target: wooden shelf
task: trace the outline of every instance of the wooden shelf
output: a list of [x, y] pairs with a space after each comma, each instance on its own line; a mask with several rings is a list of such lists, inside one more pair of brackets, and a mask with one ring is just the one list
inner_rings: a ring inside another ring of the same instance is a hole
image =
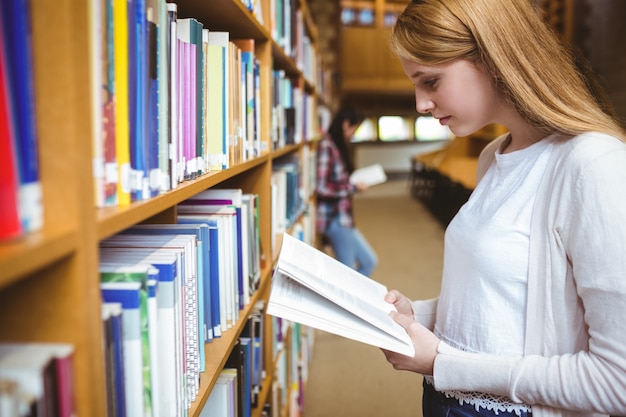
[[120, 206], [98, 209], [98, 236], [100, 240], [122, 231], [133, 225], [147, 220], [174, 208], [177, 204], [200, 192], [217, 185], [262, 164], [267, 163], [268, 154], [237, 165], [231, 168], [222, 171], [212, 172], [189, 181], [179, 184], [176, 189], [145, 201], [134, 202], [127, 206]]
[[[91, 107], [96, 95], [92, 86], [93, 69], [91, 62], [93, 52], [91, 18], [93, 0], [30, 0], [32, 11], [38, 141], [44, 202], [44, 226], [42, 230], [0, 244], [0, 341], [35, 341], [71, 343], [75, 348], [74, 363], [76, 414], [82, 416], [106, 416], [106, 377], [103, 345], [101, 301], [99, 274], [99, 246], [101, 241], [140, 223], [175, 223], [178, 204], [209, 188], [237, 188], [259, 195], [260, 237], [264, 260], [260, 285], [247, 306], [240, 311], [237, 323], [219, 338], [205, 345], [206, 367], [200, 378], [200, 392], [189, 410], [189, 416], [198, 416], [257, 302], [268, 299], [274, 255], [271, 245], [272, 219], [271, 181], [272, 167], [276, 160], [289, 155], [302, 156], [302, 148], [312, 146], [310, 141], [270, 152], [272, 125], [271, 80], [272, 70], [282, 70], [309, 94], [316, 96], [313, 80], [306, 80], [297, 65], [271, 37], [269, 22], [262, 23], [238, 0], [178, 0], [178, 18], [194, 17], [212, 31], [229, 31], [231, 39], [251, 38], [255, 40], [255, 52], [260, 64], [260, 136], [263, 143], [261, 156], [180, 184], [174, 189], [146, 201], [137, 201], [125, 206], [95, 208], [92, 145], [98, 128]], [[260, 396], [262, 402], [271, 400], [274, 365], [265, 359], [267, 373]], [[306, 0], [299, 0], [308, 34], [316, 42], [317, 30], [308, 11]], [[252, 412], [255, 417], [260, 417], [263, 403]], [[266, 328], [271, 332], [271, 320], [266, 319]]]
[[41, 232], [36, 232], [22, 237], [14, 241], [8, 242], [0, 243], [0, 289], [29, 274], [32, 274], [52, 264], [72, 255], [76, 250], [78, 244], [76, 234], [71, 230], [54, 233], [50, 233], [45, 230]]

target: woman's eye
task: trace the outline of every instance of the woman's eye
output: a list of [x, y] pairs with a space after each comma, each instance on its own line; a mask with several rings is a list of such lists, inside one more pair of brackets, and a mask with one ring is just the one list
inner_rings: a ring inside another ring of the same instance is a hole
[[423, 84], [429, 87], [434, 87], [436, 85], [437, 81], [437, 79], [435, 78], [431, 79], [428, 79], [423, 82]]

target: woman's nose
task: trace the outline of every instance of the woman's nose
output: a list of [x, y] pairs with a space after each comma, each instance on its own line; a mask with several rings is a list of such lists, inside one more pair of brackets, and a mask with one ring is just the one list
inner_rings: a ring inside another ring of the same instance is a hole
[[424, 97], [421, 98], [416, 95], [416, 109], [418, 113], [424, 114], [431, 113], [434, 107], [434, 106], [433, 102], [429, 99]]

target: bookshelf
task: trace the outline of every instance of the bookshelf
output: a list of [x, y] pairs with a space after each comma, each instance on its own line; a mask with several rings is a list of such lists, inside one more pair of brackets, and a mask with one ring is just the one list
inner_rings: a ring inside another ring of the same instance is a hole
[[[95, 208], [92, 169], [93, 120], [89, 110], [93, 94], [91, 76], [90, 56], [92, 48], [90, 19], [92, 0], [31, 0], [32, 33], [40, 173], [43, 189], [44, 227], [40, 230], [0, 244], [0, 341], [43, 342], [64, 342], [74, 345], [74, 372], [76, 411], [81, 416], [106, 416], [105, 374], [98, 264], [98, 246], [101, 241], [140, 223], [175, 223], [177, 204], [208, 188], [239, 188], [259, 195], [260, 238], [265, 260], [260, 287], [240, 314], [239, 321], [220, 338], [205, 346], [206, 370], [201, 374], [200, 392], [189, 410], [189, 416], [198, 416], [232, 349], [255, 302], [268, 298], [273, 261], [277, 254], [271, 244], [273, 240], [271, 193], [272, 167], [278, 159], [290, 155], [304, 159], [314, 147], [316, 127], [311, 125], [298, 143], [276, 147], [272, 139], [273, 123], [272, 114], [271, 79], [273, 71], [279, 70], [313, 100], [323, 93], [315, 58], [316, 29], [304, 0], [291, 0], [293, 14], [302, 14], [303, 32], [312, 43], [308, 64], [315, 68], [302, 67], [299, 58], [285, 50], [285, 46], [274, 38], [269, 0], [257, 1], [262, 10], [261, 23], [241, 0], [178, 0], [178, 17], [194, 17], [211, 30], [230, 32], [231, 38], [251, 38], [255, 40], [255, 53], [260, 64], [260, 133], [262, 144], [261, 154], [220, 171], [210, 172], [180, 184], [174, 189], [147, 200], [134, 202], [129, 205]], [[261, 403], [271, 401], [276, 359], [269, 347], [265, 352], [266, 376], [260, 393]], [[272, 321], [268, 316], [265, 324], [266, 341], [273, 336]], [[272, 404], [280, 409], [279, 415], [287, 415], [289, 404]], [[261, 416], [261, 406], [252, 410], [252, 416]], [[290, 361], [296, 360], [285, 346]]]

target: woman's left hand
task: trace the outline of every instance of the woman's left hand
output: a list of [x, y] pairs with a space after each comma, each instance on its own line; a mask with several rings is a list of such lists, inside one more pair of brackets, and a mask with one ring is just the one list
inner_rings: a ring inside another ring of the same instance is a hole
[[437, 352], [437, 348], [440, 340], [437, 336], [421, 324], [408, 315], [395, 312], [390, 312], [392, 318], [402, 326], [408, 333], [413, 343], [415, 350], [415, 355], [411, 357], [398, 353], [382, 349], [389, 363], [391, 363], [396, 370], [405, 370], [427, 375], [433, 375], [434, 363]]

